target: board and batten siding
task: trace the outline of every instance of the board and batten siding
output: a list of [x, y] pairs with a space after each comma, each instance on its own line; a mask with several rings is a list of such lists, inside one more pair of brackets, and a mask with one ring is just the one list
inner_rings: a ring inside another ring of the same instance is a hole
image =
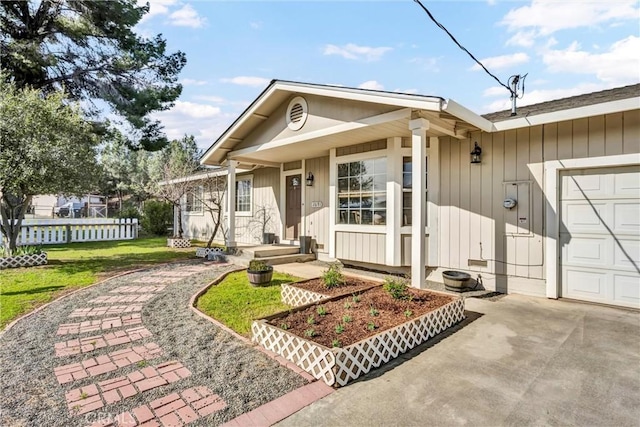
[[[446, 269], [458, 269], [496, 276], [496, 289], [503, 290], [507, 285], [503, 278], [509, 276], [509, 291], [544, 295], [544, 220], [546, 201], [542, 190], [544, 170], [543, 161], [593, 157], [640, 152], [640, 112], [636, 110], [492, 133], [473, 133], [469, 139], [460, 141], [450, 138], [440, 138], [440, 266]], [[470, 164], [470, 153], [476, 140], [482, 149], [482, 164]], [[504, 198], [516, 196], [519, 204], [512, 211], [503, 207]]]
[[336, 258], [341, 259], [377, 264], [385, 265], [385, 254], [386, 234], [345, 232], [338, 231], [336, 234]]
[[[321, 253], [328, 253], [329, 221], [329, 211], [330, 207], [329, 192], [329, 156], [306, 160], [305, 165], [306, 173], [312, 172], [314, 179], [313, 186], [305, 186], [306, 195], [305, 196], [306, 203], [305, 210], [306, 222], [305, 226], [306, 234], [316, 241], [317, 247], [317, 251]], [[322, 207], [314, 207], [314, 202], [320, 202]]]

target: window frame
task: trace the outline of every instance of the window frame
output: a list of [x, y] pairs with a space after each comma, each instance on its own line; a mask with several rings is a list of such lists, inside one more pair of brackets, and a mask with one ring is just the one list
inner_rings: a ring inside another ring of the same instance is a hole
[[[402, 193], [400, 204], [401, 223], [400, 227], [403, 232], [411, 229], [413, 222], [406, 224], [404, 222], [404, 213], [406, 209], [404, 203], [404, 198], [405, 194], [410, 194], [412, 198], [413, 188], [405, 188], [404, 183], [404, 159], [407, 158], [411, 159], [412, 169], [413, 170], [412, 154], [410, 149], [403, 149], [401, 155], [400, 169], [401, 179], [401, 195]], [[426, 166], [425, 175], [426, 183], [425, 200], [428, 204], [429, 182], [429, 157], [428, 154], [425, 158]], [[425, 215], [426, 224], [428, 224], [429, 218], [429, 212], [427, 208]]]
[[[204, 205], [203, 201], [204, 193], [204, 187], [201, 185], [194, 187], [190, 188], [185, 195], [185, 199], [184, 210], [186, 214], [191, 215], [204, 215]], [[193, 198], [191, 204], [189, 202], [189, 197]], [[194, 210], [194, 206], [198, 206], [198, 208]], [[196, 192], [200, 194], [196, 196]]]
[[[245, 175], [241, 176], [236, 176], [235, 185], [235, 196], [234, 205], [235, 215], [241, 217], [249, 217], [253, 216], [253, 204], [254, 196], [253, 175]], [[249, 183], [248, 205], [249, 209], [245, 211], [246, 210], [238, 210], [238, 199], [240, 195], [238, 189], [239, 191], [239, 183], [243, 181], [248, 181]]]

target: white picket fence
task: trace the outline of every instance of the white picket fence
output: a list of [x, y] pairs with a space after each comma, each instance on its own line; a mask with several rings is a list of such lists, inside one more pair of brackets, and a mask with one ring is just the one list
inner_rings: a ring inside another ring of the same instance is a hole
[[51, 244], [61, 244], [75, 242], [129, 240], [137, 238], [138, 232], [138, 220], [129, 218], [125, 219], [89, 218], [85, 219], [23, 219], [20, 235], [18, 239], [18, 245]]

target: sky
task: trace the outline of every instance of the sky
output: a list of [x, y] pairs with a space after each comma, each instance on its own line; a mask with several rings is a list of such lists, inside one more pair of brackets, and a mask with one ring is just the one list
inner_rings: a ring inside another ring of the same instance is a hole
[[[164, 124], [168, 138], [179, 138], [186, 134], [194, 135], [200, 148], [208, 148], [266, 87], [272, 79], [278, 79], [428, 95], [452, 99], [479, 114], [510, 108], [509, 92], [484, 71], [441, 30], [413, 0], [370, 1], [215, 1], [150, 0], [150, 11], [135, 28], [144, 37], [161, 33], [166, 39], [168, 53], [179, 50], [186, 53], [187, 63], [180, 76], [184, 91], [171, 110], [153, 114]], [[500, 1], [496, 0], [456, 1], [422, 0], [424, 4], [444, 27], [504, 84], [510, 76], [527, 74], [524, 94], [517, 105], [526, 105], [640, 82], [640, 2], [620, 0], [597, 1], [561, 0]]]

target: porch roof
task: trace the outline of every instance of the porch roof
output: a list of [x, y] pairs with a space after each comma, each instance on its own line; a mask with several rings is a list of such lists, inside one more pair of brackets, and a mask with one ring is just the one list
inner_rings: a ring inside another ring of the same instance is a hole
[[[464, 138], [470, 130], [491, 130], [492, 123], [453, 101], [439, 97], [304, 83], [280, 80], [274, 80], [256, 99], [208, 149], [201, 158], [201, 163], [209, 165], [220, 165], [224, 163], [228, 154], [242, 164], [258, 164], [276, 166], [283, 162], [299, 159], [301, 151], [308, 158], [326, 155], [329, 149], [395, 136], [411, 136], [408, 124], [410, 119], [418, 115], [429, 120], [431, 124], [430, 132], [435, 136], [447, 135]], [[270, 117], [278, 107], [294, 95], [312, 95], [393, 106], [395, 110], [368, 118], [278, 140], [266, 142], [262, 144], [238, 150], [236, 148], [254, 129]]]

